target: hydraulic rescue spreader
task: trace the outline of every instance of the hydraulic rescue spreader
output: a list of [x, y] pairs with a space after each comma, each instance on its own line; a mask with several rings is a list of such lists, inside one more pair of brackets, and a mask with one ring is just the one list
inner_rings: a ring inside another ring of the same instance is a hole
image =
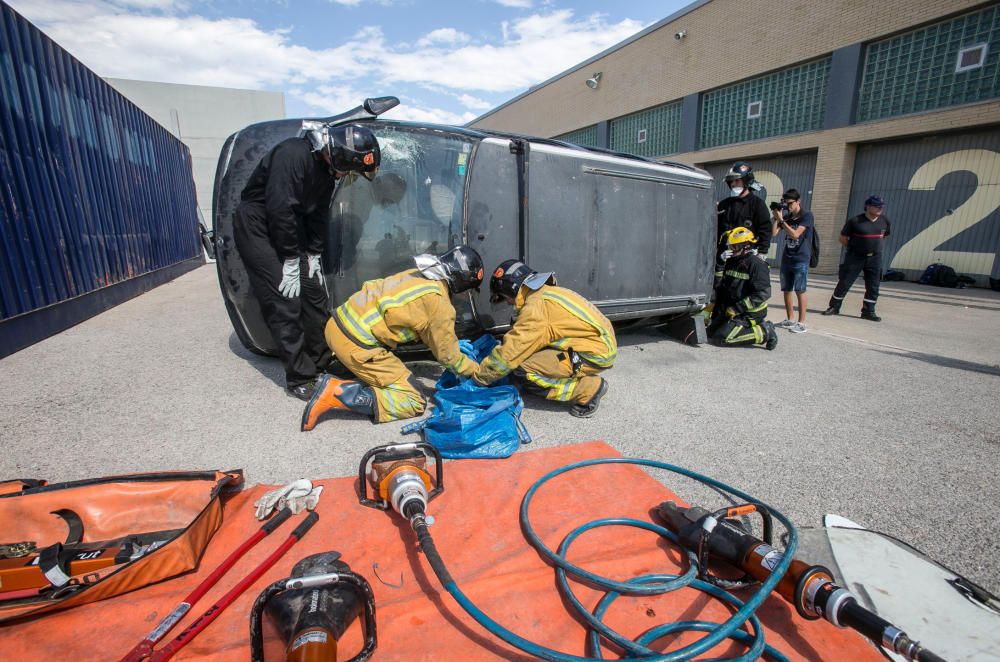
[[[757, 581], [765, 581], [784, 555], [770, 545], [770, 514], [763, 508], [751, 503], [710, 512], [697, 506], [681, 507], [673, 501], [666, 501], [657, 507], [656, 514], [677, 537], [682, 545], [697, 553], [703, 579], [719, 583], [718, 578], [707, 575], [707, 559], [712, 558], [723, 561]], [[774, 590], [796, 608], [799, 615], [808, 620], [824, 619], [837, 627], [853, 629], [880, 646], [909, 660], [924, 662], [944, 662], [941, 658], [911, 639], [905, 632], [861, 606], [848, 590], [834, 583], [831, 570], [819, 565], [810, 565], [798, 559], [793, 559], [788, 569]], [[763, 517], [766, 542], [751, 534], [736, 518], [756, 512]]]
[[347, 662], [362, 662], [370, 658], [377, 646], [374, 592], [365, 579], [351, 570], [347, 563], [341, 560], [339, 552], [331, 551], [308, 556], [296, 563], [290, 577], [271, 583], [257, 598], [251, 611], [250, 624], [251, 662], [264, 662], [263, 629], [263, 616], [265, 612], [271, 617], [286, 645], [285, 662], [336, 662], [338, 658], [338, 642], [353, 621], [362, 613], [365, 641], [362, 650]]

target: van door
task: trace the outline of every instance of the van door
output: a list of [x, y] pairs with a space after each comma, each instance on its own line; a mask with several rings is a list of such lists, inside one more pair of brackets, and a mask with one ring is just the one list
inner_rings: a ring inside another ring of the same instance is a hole
[[489, 279], [496, 266], [505, 260], [520, 257], [521, 250], [518, 244], [518, 196], [516, 156], [510, 152], [510, 140], [498, 138], [488, 138], [481, 141], [475, 151], [471, 168], [467, 206], [467, 243], [481, 254], [485, 267], [485, 278], [479, 294], [473, 296], [478, 321], [486, 330], [508, 326], [513, 308], [505, 304], [491, 305], [489, 301]]

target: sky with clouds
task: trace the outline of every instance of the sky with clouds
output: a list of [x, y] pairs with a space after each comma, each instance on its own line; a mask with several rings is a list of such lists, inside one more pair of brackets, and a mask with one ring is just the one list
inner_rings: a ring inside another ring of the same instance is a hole
[[403, 101], [387, 118], [455, 124], [465, 123], [547, 79], [596, 54], [689, 4], [689, 0], [633, 0], [622, 2], [539, 0], [118, 0], [4, 0], [100, 76], [285, 92], [286, 112], [290, 117], [331, 115], [355, 106], [367, 96], [395, 95]]

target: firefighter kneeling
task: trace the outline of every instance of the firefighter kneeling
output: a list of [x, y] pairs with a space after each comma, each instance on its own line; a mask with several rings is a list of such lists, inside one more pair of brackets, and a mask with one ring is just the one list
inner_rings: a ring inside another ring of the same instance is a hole
[[503, 301], [516, 307], [518, 317], [503, 340], [480, 365], [473, 378], [478, 384], [487, 385], [512, 372], [543, 391], [548, 400], [573, 403], [569, 412], [576, 417], [590, 417], [595, 413], [601, 399], [608, 389], [607, 381], [596, 375], [613, 365], [617, 352], [617, 342], [611, 323], [595, 306], [575, 292], [555, 285], [555, 277], [551, 272], [539, 273], [517, 260], [508, 260], [497, 266], [490, 283], [491, 303]]
[[457, 294], [479, 287], [483, 279], [483, 264], [478, 252], [466, 246], [458, 246], [438, 256], [415, 255], [416, 268], [383, 278], [364, 282], [362, 288], [337, 309], [325, 326], [325, 338], [338, 360], [361, 380], [344, 381], [325, 374], [317, 384], [316, 392], [303, 412], [301, 428], [305, 431], [313, 429], [322, 415], [333, 410], [346, 410], [371, 416], [376, 423], [415, 417], [422, 414], [426, 404], [409, 369], [390, 351], [399, 345], [417, 341], [424, 343], [443, 366], [456, 374], [471, 376], [479, 366], [460, 351], [455, 331], [456, 312], [450, 300], [450, 294]]
[[727, 233], [727, 242], [731, 255], [725, 262], [722, 279], [716, 290], [713, 313], [707, 332], [714, 343], [725, 345], [756, 344], [772, 350], [776, 347], [778, 339], [772, 323], [765, 320], [767, 312], [767, 302], [771, 294], [769, 270], [762, 257], [758, 256], [754, 248], [756, 241], [752, 231], [744, 227], [736, 227]]

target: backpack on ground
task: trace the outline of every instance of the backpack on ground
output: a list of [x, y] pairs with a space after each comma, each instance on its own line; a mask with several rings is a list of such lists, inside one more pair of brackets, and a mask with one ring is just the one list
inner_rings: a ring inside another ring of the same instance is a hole
[[957, 273], [952, 267], [939, 263], [935, 263], [928, 266], [920, 277], [919, 282], [922, 284], [927, 284], [936, 286], [953, 288], [958, 286], [959, 282], [959, 278]]

